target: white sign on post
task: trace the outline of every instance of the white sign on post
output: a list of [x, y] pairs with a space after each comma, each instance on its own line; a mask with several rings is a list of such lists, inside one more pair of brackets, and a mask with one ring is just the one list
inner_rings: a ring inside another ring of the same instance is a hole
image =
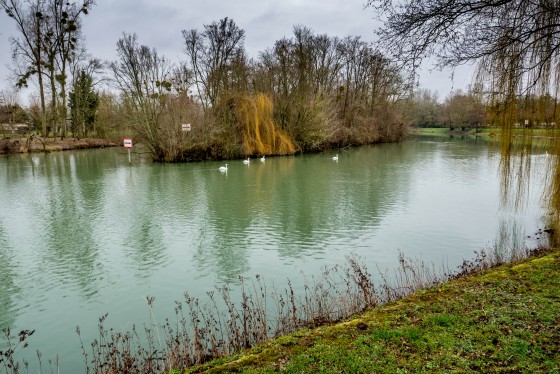
[[182, 131], [191, 131], [191, 124], [189, 123], [185, 124], [182, 124], [181, 127]]
[[132, 140], [131, 138], [123, 138], [123, 145], [128, 151], [128, 158], [130, 164], [131, 162], [131, 148], [133, 147]]

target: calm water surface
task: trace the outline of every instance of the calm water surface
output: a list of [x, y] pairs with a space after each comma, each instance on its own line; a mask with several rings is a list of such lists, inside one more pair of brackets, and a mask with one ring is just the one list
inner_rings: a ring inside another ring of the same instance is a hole
[[[339, 151], [339, 162], [334, 162], [329, 154], [268, 158], [264, 164], [255, 158], [248, 167], [240, 161], [230, 161], [227, 175], [217, 170], [224, 163], [154, 164], [135, 156], [130, 166], [125, 151], [118, 149], [10, 156], [0, 157], [0, 327], [37, 329], [26, 357], [31, 361], [39, 348], [46, 358], [60, 357], [62, 373], [83, 371], [75, 327], [79, 325], [87, 345], [95, 336], [98, 317], [109, 311], [108, 325], [124, 331], [149, 319], [145, 296], [156, 296], [156, 317], [173, 316], [174, 302], [186, 291], [201, 297], [218, 285], [236, 285], [239, 276], [263, 275], [266, 281], [282, 286], [289, 276], [297, 287], [302, 271], [309, 275], [317, 274], [323, 266], [343, 263], [348, 254], [357, 253], [365, 258], [370, 270], [396, 268], [398, 252], [455, 268], [475, 251], [494, 245], [501, 226], [516, 227], [524, 238], [542, 227], [541, 186], [533, 182], [530, 197], [523, 210], [516, 213], [499, 209], [499, 151], [483, 141], [420, 138], [404, 142]], [[533, 155], [536, 180], [542, 179], [544, 155]]]

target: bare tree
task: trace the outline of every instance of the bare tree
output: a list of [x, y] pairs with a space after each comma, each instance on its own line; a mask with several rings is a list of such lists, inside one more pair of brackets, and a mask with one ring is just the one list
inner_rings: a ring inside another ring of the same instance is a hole
[[17, 38], [10, 38], [14, 59], [21, 59], [23, 65], [18, 73], [19, 79], [16, 85], [19, 87], [27, 86], [30, 77], [36, 75], [39, 90], [40, 108], [40, 123], [43, 135], [47, 136], [46, 104], [45, 100], [44, 63], [43, 50], [41, 46], [45, 27], [44, 1], [40, 0], [31, 1], [24, 3], [18, 0], [0, 0], [0, 6], [6, 13], [16, 24], [21, 37]]
[[[17, 92], [5, 90], [0, 90], [0, 125], [6, 123], [20, 123], [27, 122], [28, 118], [26, 111], [21, 107], [19, 98]], [[3, 130], [0, 126], [0, 131], [4, 131]]]
[[473, 128], [483, 123], [484, 117], [484, 109], [483, 104], [478, 95], [471, 91], [467, 93], [458, 90], [449, 95], [441, 107], [441, 121], [452, 129], [459, 128], [464, 131], [467, 128]]
[[0, 90], [0, 105], [5, 106], [10, 106], [19, 105], [20, 100], [19, 99], [18, 93], [14, 91], [4, 90]]
[[47, 0], [45, 5], [46, 17], [46, 27], [45, 32], [47, 37], [43, 38], [42, 47], [44, 51], [46, 72], [50, 88], [50, 114], [51, 126], [54, 134], [66, 136], [67, 102], [68, 66], [80, 54], [76, 54], [81, 37], [81, 15], [89, 13], [88, 9], [94, 5], [93, 0], [86, 0], [78, 4], [64, 0]]
[[312, 29], [299, 25], [295, 25], [293, 38], [283, 38], [275, 42], [274, 47], [260, 54], [260, 58], [255, 65], [254, 73], [255, 89], [268, 93], [273, 98], [276, 121], [296, 142], [302, 150], [318, 150], [332, 145], [361, 144], [378, 140], [381, 118], [386, 118], [386, 123], [392, 123], [394, 118], [383, 117], [393, 110], [386, 110], [407, 95], [409, 89], [396, 67], [369, 43], [363, 41], [358, 37], [348, 37], [341, 39], [313, 33]]
[[188, 98], [185, 92], [179, 92], [174, 90], [173, 80], [179, 73], [188, 76], [187, 72], [178, 70], [165, 57], [158, 55], [157, 51], [144, 45], [138, 45], [136, 34], [123, 34], [122, 38], [117, 42], [117, 52], [119, 60], [110, 64], [116, 86], [121, 92], [129, 116], [128, 123], [142, 138], [152, 154], [153, 160], [169, 162], [178, 161], [182, 155], [182, 146], [183, 134], [177, 121], [182, 118], [179, 112], [187, 107]]
[[454, 67], [467, 63], [477, 63], [479, 75], [490, 79], [487, 85], [487, 91], [498, 96], [501, 100], [512, 99], [518, 95], [531, 92], [544, 94], [552, 90], [557, 93], [560, 73], [560, 5], [559, 1], [507, 0], [457, 0], [453, 1], [441, 0], [413, 1], [409, 0], [393, 4], [392, 0], [369, 0], [368, 5], [379, 10], [386, 20], [384, 27], [379, 30], [381, 45], [394, 57], [413, 68], [417, 68], [424, 57], [430, 56], [435, 57], [438, 67]]
[[79, 3], [72, 3], [66, 0], [50, 0], [49, 9], [53, 17], [53, 27], [55, 42], [55, 58], [56, 66], [53, 70], [55, 82], [60, 86], [60, 92], [59, 96], [61, 100], [60, 111], [60, 120], [62, 120], [62, 135], [66, 136], [67, 112], [67, 86], [69, 82], [68, 75], [68, 69], [71, 64], [79, 55], [77, 52], [82, 39], [81, 30], [81, 16], [89, 14], [89, 9], [95, 4], [93, 0], [84, 0]]
[[61, 109], [62, 117], [65, 121], [66, 113], [66, 104], [67, 64], [74, 56], [74, 51], [79, 40], [80, 18], [83, 14], [87, 14], [89, 10], [94, 4], [94, 0], [85, 0], [79, 4], [65, 0], [0, 0], [0, 9], [4, 10], [7, 15], [15, 21], [19, 32], [19, 37], [11, 39], [13, 58], [20, 64], [15, 68], [18, 78], [17, 87], [27, 86], [30, 78], [36, 76], [38, 85], [41, 111], [41, 124], [43, 136], [47, 136], [48, 130], [47, 105], [46, 101], [47, 81], [50, 92], [50, 113], [51, 125], [56, 125], [58, 116], [57, 110], [58, 90], [60, 86]]
[[406, 107], [406, 112], [408, 119], [413, 127], [439, 127], [444, 125], [440, 122], [441, 114], [441, 107], [438, 101], [438, 96], [437, 92], [432, 92], [426, 89], [422, 89], [413, 93], [409, 98]]
[[236, 85], [237, 77], [232, 72], [236, 71], [231, 67], [245, 62], [244, 45], [245, 31], [239, 28], [232, 19], [226, 17], [217, 22], [213, 22], [209, 25], [204, 25], [204, 31], [200, 33], [197, 29], [183, 30], [182, 34], [185, 42], [185, 52], [188, 56], [199, 96], [203, 105], [207, 107], [215, 105], [220, 95], [230, 87]]

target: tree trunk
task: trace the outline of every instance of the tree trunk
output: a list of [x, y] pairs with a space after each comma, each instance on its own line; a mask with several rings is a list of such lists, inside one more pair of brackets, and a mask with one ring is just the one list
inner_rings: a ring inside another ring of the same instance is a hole
[[45, 99], [44, 86], [42, 71], [42, 70], [39, 66], [38, 69], [38, 79], [40, 96], [41, 110], [41, 119], [42, 133], [43, 137], [47, 137], [48, 135], [47, 130], [46, 107]]
[[[56, 110], [56, 99], [57, 101], [56, 92], [56, 87], [55, 74], [54, 70], [50, 70], [49, 78], [51, 89], [51, 101], [50, 105], [51, 113], [51, 127], [53, 131], [53, 135], [56, 137], [58, 134], [58, 114]], [[54, 66], [54, 62], [52, 62]]]

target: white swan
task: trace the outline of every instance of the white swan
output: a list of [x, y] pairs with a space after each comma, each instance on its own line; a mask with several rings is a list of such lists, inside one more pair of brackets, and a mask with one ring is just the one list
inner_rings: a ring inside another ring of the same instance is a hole
[[248, 157], [247, 159], [243, 160], [243, 164], [248, 165], [250, 164], [250, 158]]
[[261, 162], [265, 162], [265, 155], [263, 155], [260, 159]]
[[219, 171], [222, 172], [227, 172], [228, 168], [228, 164], [226, 162], [225, 166], [223, 166], [219, 167]]
[[334, 161], [338, 161], [338, 154], [335, 155], [337, 156], [333, 156], [332, 159]]

